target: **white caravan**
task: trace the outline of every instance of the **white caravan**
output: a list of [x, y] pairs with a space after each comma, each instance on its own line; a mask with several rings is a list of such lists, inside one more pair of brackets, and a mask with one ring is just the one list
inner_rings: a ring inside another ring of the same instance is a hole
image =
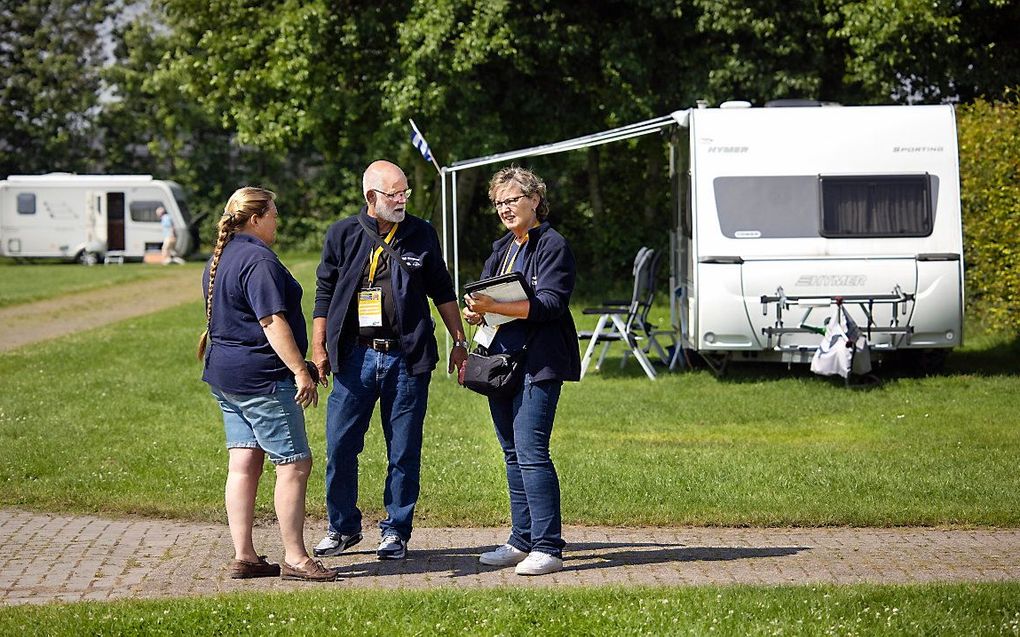
[[962, 235], [956, 126], [952, 106], [813, 106], [751, 108], [745, 101], [714, 108], [695, 108], [587, 136], [456, 162], [442, 169], [444, 242], [447, 236], [446, 189], [451, 187], [454, 275], [459, 277], [457, 179], [460, 171], [532, 157], [570, 151], [652, 134], [667, 135], [674, 206], [669, 216], [671, 309], [674, 328], [685, 348], [698, 351], [715, 369], [733, 359], [808, 363], [821, 340], [818, 330], [840, 303], [868, 337], [873, 352], [905, 351], [917, 355], [920, 364], [936, 365], [948, 350], [962, 343], [963, 309]]
[[721, 362], [735, 358], [808, 363], [821, 338], [811, 327], [820, 327], [840, 302], [867, 335], [872, 351], [915, 350], [925, 364], [937, 364], [948, 349], [962, 344], [963, 308], [962, 235], [956, 126], [952, 106], [820, 106], [793, 108], [704, 108], [675, 112], [672, 149], [676, 200], [673, 267], [678, 319], [686, 345]]
[[172, 219], [177, 237], [176, 251], [185, 256], [197, 247], [197, 232], [186, 205], [181, 187], [173, 181], [154, 180], [150, 175], [79, 175], [64, 173], [52, 173], [44, 175], [11, 176], [0, 182], [0, 256], [16, 257], [46, 257], [78, 260], [84, 263], [94, 263], [108, 254], [131, 258], [142, 258], [147, 251], [159, 250], [163, 241], [163, 233], [156, 209], [163, 206]]

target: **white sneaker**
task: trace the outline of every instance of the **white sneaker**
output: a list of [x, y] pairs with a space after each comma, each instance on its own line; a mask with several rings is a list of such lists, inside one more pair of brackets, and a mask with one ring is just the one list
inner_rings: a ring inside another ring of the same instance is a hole
[[503, 567], [516, 565], [526, 559], [529, 554], [508, 544], [505, 544], [492, 551], [486, 552], [480, 555], [479, 562], [485, 565]]
[[407, 542], [394, 532], [388, 530], [383, 537], [382, 541], [377, 550], [377, 557], [381, 560], [392, 560], [405, 559], [407, 551]]
[[562, 559], [549, 554], [537, 551], [532, 551], [524, 560], [517, 564], [515, 571], [517, 575], [541, 575], [556, 572], [562, 570], [563, 566]]

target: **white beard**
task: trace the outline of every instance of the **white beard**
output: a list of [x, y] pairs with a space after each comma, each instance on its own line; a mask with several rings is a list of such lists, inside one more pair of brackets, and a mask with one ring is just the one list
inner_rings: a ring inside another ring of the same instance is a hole
[[391, 207], [387, 205], [376, 204], [375, 208], [375, 212], [378, 218], [391, 223], [398, 223], [403, 221], [405, 217], [405, 209], [396, 210], [395, 207]]

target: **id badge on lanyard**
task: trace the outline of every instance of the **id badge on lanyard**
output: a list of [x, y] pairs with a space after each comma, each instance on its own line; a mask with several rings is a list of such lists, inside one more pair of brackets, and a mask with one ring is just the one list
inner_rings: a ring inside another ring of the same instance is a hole
[[383, 325], [382, 318], [382, 288], [372, 287], [374, 288], [366, 288], [358, 291], [358, 314], [360, 327], [379, 327]]
[[[382, 309], [383, 293], [381, 288], [374, 285], [377, 268], [383, 248], [380, 246], [373, 251], [370, 261], [368, 280], [370, 286], [358, 291], [358, 314], [360, 327], [381, 327], [383, 323]], [[392, 240], [399, 226], [399, 222], [391, 228], [384, 240], [388, 245]]]

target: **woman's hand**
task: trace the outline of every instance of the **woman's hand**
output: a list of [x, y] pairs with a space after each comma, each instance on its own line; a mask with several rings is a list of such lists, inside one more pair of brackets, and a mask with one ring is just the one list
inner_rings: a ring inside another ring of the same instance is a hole
[[272, 349], [294, 375], [297, 391], [294, 400], [305, 409], [310, 405], [317, 406], [318, 398], [316, 384], [313, 380], [302, 354], [298, 349], [291, 329], [282, 312], [259, 319]]
[[295, 381], [297, 388], [295, 399], [297, 403], [301, 405], [302, 409], [311, 406], [317, 406], [318, 399], [317, 386], [307, 369], [295, 374]]
[[477, 326], [484, 322], [484, 314], [479, 313], [471, 310], [471, 309], [466, 308], [462, 310], [462, 314], [465, 320], [468, 324]]
[[[500, 302], [485, 294], [476, 293], [465, 295], [464, 302], [467, 307], [464, 311], [464, 316], [469, 324], [476, 325], [484, 321], [484, 314], [491, 313], [516, 318], [528, 318], [530, 311], [530, 300], [526, 299], [520, 301]], [[482, 320], [478, 322], [474, 322], [479, 315]]]
[[[469, 294], [464, 296], [464, 300], [468, 310], [478, 315], [482, 315], [493, 310], [496, 302], [491, 296], [479, 293]], [[466, 313], [464, 318], [467, 318]]]

